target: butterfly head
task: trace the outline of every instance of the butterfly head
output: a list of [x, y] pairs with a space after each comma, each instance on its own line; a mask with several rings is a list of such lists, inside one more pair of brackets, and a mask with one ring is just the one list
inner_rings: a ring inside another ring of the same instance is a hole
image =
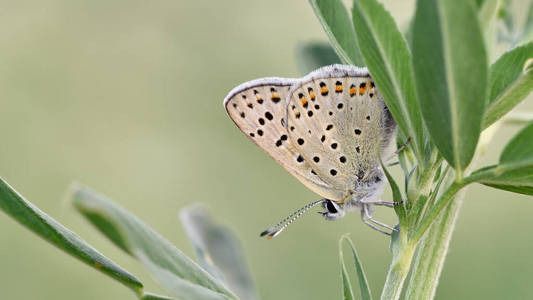
[[322, 201], [322, 207], [326, 210], [318, 213], [320, 214], [327, 220], [335, 220], [341, 218], [345, 216], [345, 212], [344, 205], [328, 199], [324, 199], [323, 203]]

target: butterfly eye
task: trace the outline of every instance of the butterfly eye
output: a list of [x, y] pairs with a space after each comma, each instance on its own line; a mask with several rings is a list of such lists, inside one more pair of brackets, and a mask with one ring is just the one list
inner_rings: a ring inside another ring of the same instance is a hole
[[333, 213], [338, 213], [338, 211], [335, 206], [331, 200], [327, 200], [326, 205], [326, 210], [327, 208], [328, 212]]

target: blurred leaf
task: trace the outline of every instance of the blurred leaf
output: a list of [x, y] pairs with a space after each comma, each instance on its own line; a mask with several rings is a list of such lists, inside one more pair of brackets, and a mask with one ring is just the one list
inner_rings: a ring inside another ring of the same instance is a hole
[[483, 123], [483, 128], [486, 128], [498, 120], [520, 103], [533, 89], [533, 70], [524, 66], [528, 60], [533, 57], [533, 42], [528, 44], [512, 49], [501, 56], [490, 68], [489, 95], [489, 104], [486, 111]]
[[490, 25], [496, 22], [494, 22], [499, 10], [499, 6], [500, 2], [499, 0], [485, 0], [482, 4], [478, 13], [480, 21], [480, 25], [483, 32], [491, 31], [490, 30]]
[[350, 238], [349, 239], [347, 235], [343, 235], [339, 241], [339, 258], [341, 266], [341, 276], [343, 283], [343, 299], [348, 300], [355, 299], [347, 270], [345, 264], [344, 260], [344, 256], [342, 248], [342, 243], [345, 239], [349, 244], [353, 253], [355, 267], [358, 278], [361, 296], [361, 300], [371, 300], [372, 298], [371, 291], [363, 268], [361, 264], [354, 245]]
[[471, 1], [457, 0], [419, 0], [415, 17], [415, 22], [413, 34], [413, 62], [418, 96], [423, 117], [433, 141], [444, 158], [457, 169], [462, 170], [470, 163], [474, 154], [481, 130], [481, 125], [487, 98], [487, 60], [484, 42], [477, 16]]
[[520, 126], [529, 124], [533, 119], [533, 112], [522, 112], [518, 111], [516, 112], [512, 112], [505, 116], [504, 121], [507, 124], [511, 124], [520, 125]]
[[180, 211], [180, 218], [183, 226], [193, 246], [200, 265], [214, 276], [220, 278], [240, 299], [259, 299], [257, 291], [251, 274], [248, 268], [243, 250], [238, 240], [232, 231], [225, 227], [214, 223], [204, 207], [198, 206], [191, 206]]
[[139, 299], [144, 300], [178, 300], [176, 299], [164, 296], [161, 296], [153, 294], [146, 293]]
[[146, 252], [138, 249], [134, 249], [134, 256], [156, 277], [158, 281], [168, 292], [173, 294], [181, 299], [194, 300], [218, 300], [239, 299], [237, 298], [229, 298], [228, 296], [208, 288], [201, 285], [195, 284], [178, 276], [173, 272], [164, 266], [154, 263], [154, 260], [146, 255]]
[[513, 39], [512, 36], [514, 33], [514, 16], [512, 12], [511, 11], [511, 0], [502, 0], [502, 3], [498, 12], [498, 18], [502, 20], [506, 30], [506, 34], [508, 35], [508, 39], [511, 40]]
[[419, 161], [424, 162], [424, 141], [423, 126], [418, 103], [416, 99], [410, 53], [408, 49], [407, 44], [391, 16], [382, 5], [375, 0], [355, 0], [353, 4], [352, 17], [359, 45], [366, 45], [360, 49], [368, 68], [395, 120], [406, 137], [411, 137], [412, 141], [410, 145]]
[[361, 55], [353, 27], [347, 10], [341, 0], [308, 0], [313, 9], [315, 14], [319, 20], [339, 58], [344, 62], [342, 63], [359, 66], [365, 66], [365, 63]]
[[81, 185], [77, 185], [72, 187], [72, 197], [75, 208], [82, 214], [114, 243], [128, 253], [142, 262], [166, 290], [175, 296], [186, 299], [237, 299], [225, 286], [200, 267], [173, 245], [137, 218], [101, 195]]
[[131, 289], [138, 294], [142, 293], [143, 284], [134, 276], [101, 254], [77, 235], [40, 210], [11, 187], [4, 179], [0, 178], [0, 209], [24, 226], [55, 246], [76, 258], [120, 282]]
[[519, 44], [527, 43], [533, 41], [533, 1], [530, 1], [527, 18], [526, 19], [526, 23], [525, 21], [524, 26], [522, 34], [518, 43]]
[[323, 66], [341, 63], [341, 62], [334, 50], [329, 44], [321, 42], [310, 42], [301, 44], [297, 48], [297, 52], [296, 59], [298, 67], [301, 73], [305, 75]]
[[517, 134], [505, 147], [500, 157], [500, 161], [498, 165], [487, 167], [479, 170], [473, 173], [469, 178], [475, 178], [476, 181], [492, 187], [522, 194], [533, 195], [533, 149], [532, 145], [533, 137], [533, 123], [530, 123]]
[[339, 260], [341, 267], [341, 275], [343, 290], [343, 298], [341, 299], [348, 300], [353, 300], [355, 299], [352, 286], [351, 285], [349, 276], [344, 261], [344, 257], [342, 247], [342, 241], [344, 237], [342, 237], [339, 242]]
[[478, 13], [481, 29], [484, 35], [486, 45], [489, 58], [493, 56], [491, 55], [494, 42], [496, 23], [496, 19], [498, 15], [498, 11], [501, 4], [501, 0], [484, 0]]

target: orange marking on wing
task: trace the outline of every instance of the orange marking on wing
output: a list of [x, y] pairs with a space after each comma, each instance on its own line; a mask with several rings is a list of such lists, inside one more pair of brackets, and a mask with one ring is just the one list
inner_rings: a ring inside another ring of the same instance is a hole
[[308, 102], [306, 98], [304, 97], [301, 99], [302, 105], [303, 106], [305, 107], [306, 106]]
[[350, 91], [350, 96], [354, 96], [357, 92], [355, 87], [351, 87], [349, 93]]
[[321, 88], [321, 93], [324, 94], [328, 93], [329, 89], [328, 91], [328, 88], [325, 86]]
[[359, 94], [362, 95], [364, 94], [366, 90], [366, 86], [364, 87], [360, 87], [359, 90]]
[[337, 85], [335, 90], [337, 91], [335, 92], [342, 92], [343, 90], [343, 89], [342, 85]]
[[314, 101], [316, 97], [315, 93], [313, 92], [315, 91], [311, 91], [309, 94], [311, 100]]

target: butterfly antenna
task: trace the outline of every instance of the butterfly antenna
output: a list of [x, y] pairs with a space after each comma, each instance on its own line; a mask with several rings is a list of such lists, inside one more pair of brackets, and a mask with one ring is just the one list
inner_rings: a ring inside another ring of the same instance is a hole
[[[267, 238], [270, 239], [278, 235], [297, 219], [306, 212], [313, 207], [326, 201], [325, 199], [320, 199], [322, 200], [315, 201], [308, 204], [294, 212], [284, 219], [279, 222], [274, 226], [271, 227], [264, 231], [260, 235], [261, 237], [267, 235]], [[280, 225], [285, 224], [282, 226]]]

